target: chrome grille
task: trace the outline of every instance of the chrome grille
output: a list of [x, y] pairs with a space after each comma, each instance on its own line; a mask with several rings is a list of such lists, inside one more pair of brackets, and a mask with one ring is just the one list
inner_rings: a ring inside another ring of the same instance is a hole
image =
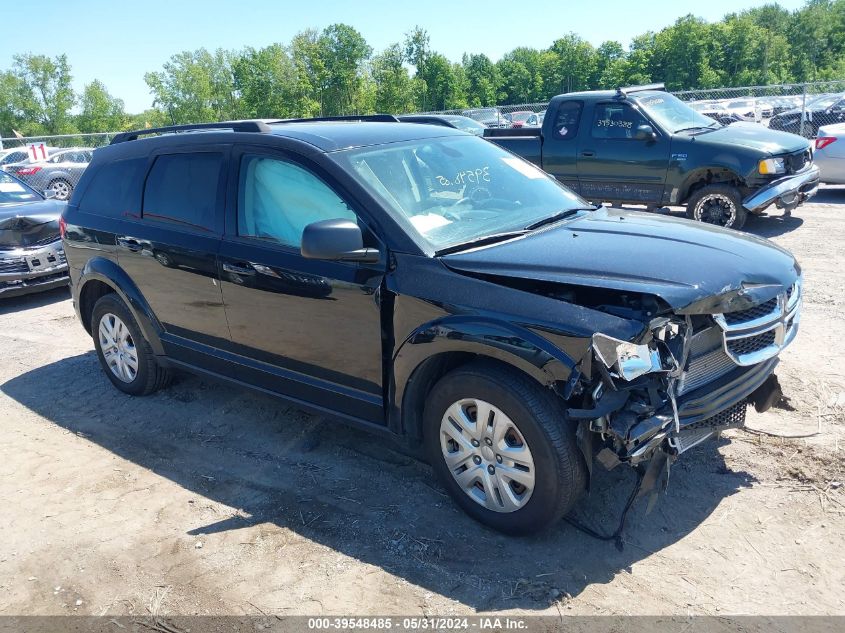
[[771, 314], [776, 311], [778, 304], [778, 298], [775, 297], [770, 300], [748, 309], [742, 311], [727, 313], [723, 315], [725, 320], [729, 325], [733, 325], [749, 321], [752, 321]]
[[763, 303], [742, 311], [714, 315], [714, 319], [723, 332], [725, 353], [738, 365], [745, 366], [757, 364], [775, 356], [784, 348], [791, 343], [797, 333], [801, 304], [801, 285], [800, 279], [790, 289]]
[[727, 341], [727, 347], [730, 354], [737, 356], [741, 356], [761, 351], [776, 344], [775, 330], [771, 330], [759, 335], [735, 339]]

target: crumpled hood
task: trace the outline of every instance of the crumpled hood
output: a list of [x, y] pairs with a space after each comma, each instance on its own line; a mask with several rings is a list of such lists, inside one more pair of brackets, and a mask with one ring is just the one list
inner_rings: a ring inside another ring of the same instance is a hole
[[791, 286], [800, 274], [800, 269], [792, 254], [767, 240], [731, 230], [682, 219], [646, 213], [621, 211], [603, 208], [510, 241], [441, 257], [444, 264], [457, 271], [652, 294], [661, 298], [674, 310], [717, 311], [718, 297], [728, 297], [745, 288], [760, 286], [772, 296], [779, 290]]
[[7, 249], [30, 246], [44, 241], [52, 237], [59, 238], [59, 218], [66, 203], [53, 200], [44, 200], [36, 202], [7, 204], [0, 204], [0, 249]]
[[770, 129], [756, 123], [743, 123], [739, 122], [716, 130], [712, 132], [706, 132], [695, 136], [695, 142], [714, 142], [729, 145], [739, 145], [751, 149], [775, 155], [790, 153], [809, 148], [809, 143], [806, 139], [791, 133]]

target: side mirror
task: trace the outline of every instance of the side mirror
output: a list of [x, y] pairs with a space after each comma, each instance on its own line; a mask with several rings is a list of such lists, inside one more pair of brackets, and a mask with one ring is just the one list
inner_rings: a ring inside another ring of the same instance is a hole
[[657, 139], [657, 135], [651, 125], [646, 124], [638, 125], [635, 131], [634, 138], [637, 140], [643, 140], [652, 141]]
[[45, 199], [52, 199], [56, 198], [56, 193], [52, 188], [43, 191], [43, 196], [44, 194]]
[[331, 219], [312, 223], [306, 226], [303, 232], [301, 246], [301, 253], [303, 257], [310, 259], [337, 261], [356, 261], [369, 263], [378, 262], [380, 255], [377, 249], [363, 247], [363, 236], [360, 228], [355, 222], [345, 219]]

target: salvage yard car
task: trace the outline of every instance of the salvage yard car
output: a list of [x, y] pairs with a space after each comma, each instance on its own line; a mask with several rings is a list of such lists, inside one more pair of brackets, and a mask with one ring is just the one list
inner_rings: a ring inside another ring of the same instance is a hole
[[0, 299], [65, 286], [69, 283], [66, 263], [61, 244], [59, 225], [60, 214], [66, 204], [45, 197], [11, 175], [0, 172]]
[[688, 218], [733, 229], [741, 229], [749, 213], [760, 214], [772, 205], [789, 213], [815, 193], [818, 187], [818, 170], [812, 163], [811, 147], [805, 139], [757, 125], [724, 125], [691, 108], [658, 85], [564, 94], [553, 98], [541, 130], [485, 130], [485, 137], [509, 150], [532, 161], [589, 201], [644, 205], [652, 209], [669, 205], [686, 205]]
[[31, 186], [39, 190], [52, 190], [57, 200], [64, 201], [68, 200], [77, 182], [90, 162], [93, 152], [93, 148], [70, 148], [55, 151], [45, 160], [8, 165], [6, 171], [13, 174]]
[[665, 216], [595, 208], [535, 166], [480, 138], [450, 128], [355, 118], [290, 122], [244, 121], [124, 132], [95, 154], [61, 219], [75, 309], [94, 346], [105, 376], [123, 393], [146, 396], [167, 384], [173, 370], [182, 368], [277, 395], [324, 416], [367, 429], [427, 460], [457, 504], [475, 519], [504, 532], [522, 534], [544, 529], [566, 515], [586, 490], [594, 460], [609, 468], [623, 463], [641, 471], [643, 493], [679, 454], [726, 428], [741, 426], [750, 403], [763, 412], [781, 396], [774, 371], [780, 353], [796, 336], [801, 305], [801, 270], [790, 253], [761, 238]]

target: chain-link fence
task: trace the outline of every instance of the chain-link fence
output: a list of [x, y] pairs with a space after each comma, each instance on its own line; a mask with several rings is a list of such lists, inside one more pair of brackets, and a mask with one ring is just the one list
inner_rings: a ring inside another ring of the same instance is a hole
[[115, 133], [95, 133], [91, 134], [57, 135], [38, 137], [17, 137], [0, 139], [0, 169], [14, 175], [39, 192], [51, 190], [58, 199], [67, 201], [91, 159], [93, 150], [98, 147], [109, 144]]
[[[810, 137], [817, 136], [819, 126], [836, 123], [845, 122], [845, 80], [823, 82], [680, 91], [672, 93], [699, 112], [725, 125], [741, 122], [762, 124], [772, 128]], [[435, 111], [426, 114], [454, 114], [468, 116], [490, 127], [534, 127], [542, 125], [548, 101], [490, 107]]]
[[738, 122], [753, 122], [762, 124], [774, 129], [790, 132], [810, 138], [817, 135], [820, 126], [845, 122], [845, 80], [823, 82], [683, 91], [673, 93], [694, 109], [726, 125]]

